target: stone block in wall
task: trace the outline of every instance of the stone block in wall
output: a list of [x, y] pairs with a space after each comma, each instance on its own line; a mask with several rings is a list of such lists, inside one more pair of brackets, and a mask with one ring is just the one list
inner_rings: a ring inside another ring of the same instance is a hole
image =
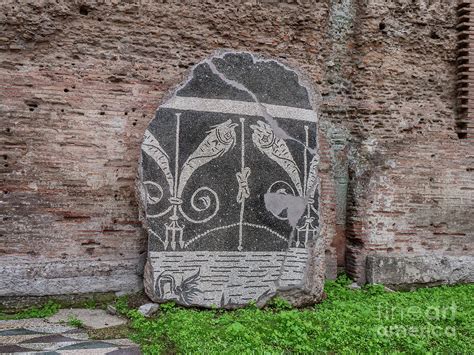
[[370, 283], [384, 284], [397, 289], [411, 288], [417, 286], [433, 286], [445, 284], [466, 283], [470, 283], [474, 282], [474, 256], [467, 255], [461, 256], [428, 255], [420, 256], [391, 256], [371, 255], [367, 257], [367, 281]]
[[142, 278], [137, 271], [137, 259], [129, 259], [100, 261], [96, 260], [61, 260], [29, 261], [24, 258], [3, 257], [0, 263], [0, 275], [2, 275], [0, 285], [0, 297], [7, 296], [35, 296], [89, 293], [118, 292], [132, 293], [141, 290], [143, 286]]

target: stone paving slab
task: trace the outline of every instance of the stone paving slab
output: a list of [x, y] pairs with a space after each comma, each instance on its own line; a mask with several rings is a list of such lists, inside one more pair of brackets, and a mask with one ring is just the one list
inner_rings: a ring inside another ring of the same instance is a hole
[[85, 326], [95, 329], [100, 329], [125, 324], [125, 320], [119, 317], [109, 315], [99, 310], [74, 309], [72, 310], [62, 310], [52, 317], [44, 319], [32, 319], [0, 321], [0, 354], [71, 354], [78, 355], [82, 354], [93, 355], [112, 354], [116, 355], [125, 354], [141, 354], [139, 347], [128, 339], [118, 339], [96, 340], [89, 339], [88, 335], [85, 330], [60, 323], [67, 322], [70, 316], [74, 316], [82, 321]]
[[55, 323], [63, 322], [67, 323], [72, 317], [81, 320], [85, 327], [95, 329], [99, 329], [126, 324], [126, 320], [117, 316], [112, 315], [108, 314], [105, 310], [97, 309], [62, 309], [53, 316], [49, 318], [49, 321]]

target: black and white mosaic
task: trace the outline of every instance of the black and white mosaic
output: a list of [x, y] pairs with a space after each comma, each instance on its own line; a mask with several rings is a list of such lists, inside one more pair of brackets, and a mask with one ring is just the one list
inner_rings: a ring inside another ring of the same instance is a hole
[[68, 325], [52, 323], [45, 319], [34, 318], [32, 319], [10, 320], [0, 320], [0, 354], [38, 354], [59, 355], [63, 354], [74, 355], [92, 354], [99, 355], [137, 355], [141, 354], [139, 347], [128, 339], [116, 339], [98, 340], [90, 339], [87, 333], [84, 329], [79, 329]]
[[317, 141], [317, 116], [312, 101], [312, 93], [295, 71], [275, 61], [258, 58], [248, 53], [225, 52], [206, 60], [195, 67], [189, 80], [167, 101], [160, 107], [145, 133], [142, 148], [140, 171], [140, 189], [149, 238], [149, 249], [147, 291], [157, 301], [173, 300], [186, 305], [231, 307], [268, 299], [282, 288], [287, 289], [303, 285], [307, 271], [309, 250], [319, 236], [319, 191]]

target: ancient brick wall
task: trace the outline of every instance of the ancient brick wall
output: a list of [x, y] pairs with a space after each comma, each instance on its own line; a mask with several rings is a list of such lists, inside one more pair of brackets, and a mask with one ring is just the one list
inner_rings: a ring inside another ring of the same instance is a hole
[[473, 95], [472, 95], [474, 72], [473, 74], [474, 60], [473, 56], [474, 36], [473, 28], [474, 20], [474, 2], [471, 0], [459, 0], [457, 9], [458, 21], [456, 28], [458, 30], [457, 51], [457, 60], [458, 74], [457, 81], [458, 97], [457, 104], [458, 108], [457, 125], [456, 130], [459, 138], [464, 139], [472, 139], [474, 128], [474, 114]]
[[[364, 282], [365, 256], [372, 254], [404, 257], [445, 255], [454, 257], [473, 254], [474, 239], [472, 218], [473, 210], [473, 145], [471, 139], [462, 139], [456, 132], [456, 47], [457, 29], [456, 2], [400, 2], [384, 7], [374, 1], [358, 8], [358, 20], [356, 24], [354, 62], [358, 72], [353, 77], [353, 96], [356, 113], [355, 119], [349, 122], [355, 135], [360, 136], [360, 145], [351, 166], [350, 203], [348, 242], [348, 269]], [[472, 257], [469, 262], [472, 268]]]
[[161, 99], [180, 82], [190, 67], [220, 47], [257, 52], [286, 61], [305, 72], [321, 94], [322, 200], [328, 276], [335, 276], [337, 266], [347, 263], [348, 271], [361, 282], [365, 280], [366, 255], [423, 255], [427, 253], [472, 254], [473, 163], [472, 144], [456, 135], [456, 3], [441, 1], [424, 2], [398, 1], [329, 1], [275, 2], [251, 1], [244, 3], [209, 1], [166, 2], [22, 1], [3, 0], [0, 6], [0, 95], [2, 176], [0, 260], [0, 295], [31, 295], [139, 289], [141, 280], [140, 256], [146, 249], [146, 238], [139, 221], [135, 187], [140, 140]]

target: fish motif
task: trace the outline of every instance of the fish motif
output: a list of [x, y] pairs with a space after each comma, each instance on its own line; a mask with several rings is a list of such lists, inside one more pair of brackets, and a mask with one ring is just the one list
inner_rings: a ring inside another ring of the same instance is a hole
[[318, 167], [320, 159], [318, 154], [316, 153], [313, 157], [310, 163], [307, 182], [306, 192], [306, 196], [310, 198], [314, 198], [314, 195], [316, 191], [318, 183]]
[[173, 175], [170, 168], [169, 161], [169, 157], [167, 153], [163, 149], [159, 143], [153, 135], [147, 130], [144, 136], [144, 140], [142, 146], [142, 150], [152, 158], [158, 165], [163, 172], [167, 181], [169, 186], [170, 194], [173, 194], [174, 188], [174, 180]]
[[187, 182], [195, 170], [209, 162], [221, 156], [231, 149], [235, 145], [236, 137], [235, 128], [237, 125], [230, 120], [230, 119], [220, 124], [212, 127], [205, 139], [200, 144], [196, 150], [190, 155], [183, 165], [179, 180], [177, 197], [180, 198]]
[[287, 173], [295, 186], [299, 196], [303, 196], [301, 181], [298, 168], [289, 149], [284, 140], [275, 135], [270, 125], [262, 121], [258, 121], [256, 125], [251, 125], [252, 131], [253, 129], [252, 138], [253, 142], [258, 149], [283, 168]]

